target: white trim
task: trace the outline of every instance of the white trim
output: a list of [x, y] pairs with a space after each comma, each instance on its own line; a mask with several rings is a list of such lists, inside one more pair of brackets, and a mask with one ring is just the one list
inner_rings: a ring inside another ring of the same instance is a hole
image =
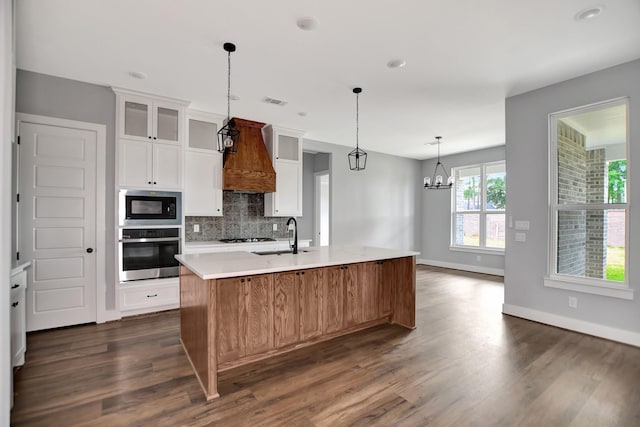
[[577, 332], [602, 338], [635, 346], [640, 348], [640, 333], [612, 327], [577, 319], [554, 314], [525, 307], [504, 303], [502, 313], [513, 316]]
[[[553, 277], [546, 277], [544, 280], [544, 286], [548, 287], [561, 289], [604, 296], [629, 300], [634, 300], [634, 290], [628, 287], [620, 285], [613, 285], [599, 284], [580, 283], [576, 281], [565, 280]], [[576, 278], [578, 281], [580, 278]]]
[[453, 246], [453, 245], [449, 247], [450, 252], [451, 251], [466, 252], [473, 253], [490, 254], [488, 255], [504, 256], [505, 252], [505, 249], [493, 249], [485, 247], [458, 246]]
[[470, 265], [457, 263], [443, 262], [434, 260], [420, 259], [416, 259], [417, 264], [433, 266], [473, 272], [492, 275], [504, 276], [504, 269], [493, 268], [480, 266]]
[[99, 254], [106, 254], [106, 227], [105, 218], [106, 196], [106, 125], [101, 124], [77, 121], [23, 113], [16, 113], [17, 124], [16, 129], [20, 130], [20, 123], [30, 123], [86, 130], [95, 132], [97, 145], [96, 150], [96, 219], [95, 223], [96, 283], [96, 323], [102, 323], [109, 320], [114, 320], [114, 316], [119, 315], [106, 309], [106, 257]]
[[[154, 100], [159, 100], [168, 102], [181, 104], [186, 108], [190, 103], [190, 101], [177, 98], [153, 94], [145, 92], [113, 86], [110, 87], [116, 94], [128, 96], [134, 96], [150, 98]], [[115, 133], [119, 136], [119, 131]]]

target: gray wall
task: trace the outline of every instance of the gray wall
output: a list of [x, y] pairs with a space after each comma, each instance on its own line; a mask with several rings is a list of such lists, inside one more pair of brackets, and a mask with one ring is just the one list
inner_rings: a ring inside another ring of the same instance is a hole
[[105, 215], [107, 235], [106, 240], [106, 269], [107, 309], [113, 309], [115, 305], [115, 242], [114, 236], [116, 227], [115, 213], [115, 95], [111, 88], [22, 70], [18, 70], [16, 86], [16, 112], [46, 116], [102, 124], [106, 125], [106, 210]]
[[330, 220], [331, 244], [356, 244], [420, 251], [421, 184], [422, 180], [420, 161], [373, 152], [369, 152], [366, 170], [358, 172], [349, 170], [347, 156], [353, 147], [331, 144], [313, 140], [305, 139], [302, 146], [305, 150], [331, 154], [330, 169], [331, 216]]
[[[640, 332], [640, 297], [638, 293], [639, 271], [634, 261], [638, 259], [638, 248], [640, 244], [640, 211], [635, 203], [640, 200], [640, 176], [637, 165], [631, 165], [628, 190], [629, 210], [629, 240], [628, 255], [631, 265], [627, 272], [630, 284], [636, 291], [635, 300], [631, 301], [544, 287], [543, 280], [547, 273], [548, 229], [548, 114], [563, 110], [624, 96], [630, 96], [629, 120], [630, 130], [630, 163], [640, 158], [640, 60], [631, 62], [506, 99], [507, 216], [516, 219], [529, 220], [531, 228], [524, 243], [514, 241], [515, 229], [507, 229], [507, 249], [505, 259], [505, 303], [598, 324], [636, 332]], [[578, 307], [574, 309], [568, 307], [569, 295], [578, 297]]]
[[[451, 220], [451, 200], [452, 194], [450, 190], [423, 190], [421, 195], [422, 205], [422, 259], [428, 264], [447, 266], [466, 269], [499, 273], [504, 269], [504, 255], [496, 255], [484, 253], [455, 251], [450, 250]], [[487, 149], [474, 151], [444, 157], [440, 160], [450, 174], [451, 168], [501, 160], [505, 160], [505, 146], [500, 146]], [[436, 159], [422, 161], [422, 176], [432, 176], [436, 163]], [[509, 178], [507, 174], [507, 188], [509, 185]], [[511, 203], [507, 199], [507, 206]]]

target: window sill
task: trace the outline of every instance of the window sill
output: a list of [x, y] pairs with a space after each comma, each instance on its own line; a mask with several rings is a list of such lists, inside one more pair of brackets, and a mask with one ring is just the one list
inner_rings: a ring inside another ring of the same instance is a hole
[[634, 290], [624, 285], [608, 285], [604, 284], [582, 283], [578, 282], [581, 278], [576, 278], [572, 280], [557, 278], [544, 277], [544, 286], [554, 288], [592, 294], [622, 299], [630, 300], [634, 300]]
[[504, 249], [495, 249], [475, 247], [461, 246], [450, 246], [448, 250], [453, 251], [475, 253], [487, 254], [499, 256], [504, 256]]

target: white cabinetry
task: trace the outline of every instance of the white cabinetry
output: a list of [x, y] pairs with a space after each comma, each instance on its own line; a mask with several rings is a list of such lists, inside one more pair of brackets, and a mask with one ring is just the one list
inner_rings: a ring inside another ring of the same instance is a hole
[[10, 323], [11, 327], [11, 354], [12, 366], [19, 366], [23, 365], [25, 361], [26, 343], [26, 322], [25, 299], [26, 286], [27, 282], [26, 277], [27, 271], [21, 270], [11, 275]]
[[217, 151], [217, 132], [222, 124], [223, 117], [211, 114], [193, 111], [187, 111], [186, 119], [187, 141], [185, 153], [184, 192], [184, 208], [185, 216], [223, 216], [222, 203], [223, 192], [222, 187], [222, 154]]
[[121, 139], [119, 146], [119, 187], [134, 188], [177, 189], [182, 188], [182, 148], [174, 145], [155, 143], [151, 143], [144, 141]]
[[267, 149], [271, 157], [276, 174], [276, 191], [272, 193], [266, 193], [264, 201], [265, 209], [265, 216], [283, 217], [288, 216], [302, 216], [302, 132], [293, 130], [275, 127], [267, 124], [263, 129], [263, 135]]
[[125, 90], [115, 89], [117, 97], [117, 113], [119, 134], [118, 155], [119, 186], [126, 188], [151, 188], [161, 190], [173, 190], [182, 188], [182, 153], [184, 114], [184, 109], [187, 103], [183, 101], [140, 95]]
[[179, 278], [167, 278], [169, 279], [146, 280], [127, 282], [121, 284], [119, 289], [120, 303], [120, 310], [123, 316], [136, 315], [151, 312], [178, 308], [180, 303], [179, 282]]

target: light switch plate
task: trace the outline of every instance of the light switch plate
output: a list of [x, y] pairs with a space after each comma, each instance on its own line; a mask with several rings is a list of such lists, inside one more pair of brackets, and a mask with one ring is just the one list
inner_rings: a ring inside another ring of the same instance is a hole
[[193, 224], [193, 232], [195, 233], [199, 233], [200, 231], [200, 225], [198, 224]]
[[520, 242], [525, 242], [526, 240], [526, 233], [515, 233], [515, 241]]
[[516, 220], [515, 223], [515, 229], [518, 230], [529, 230], [530, 228], [530, 221], [526, 220]]
[[272, 227], [273, 229], [273, 231], [277, 231], [278, 229], [278, 224], [276, 223], [274, 223]]

